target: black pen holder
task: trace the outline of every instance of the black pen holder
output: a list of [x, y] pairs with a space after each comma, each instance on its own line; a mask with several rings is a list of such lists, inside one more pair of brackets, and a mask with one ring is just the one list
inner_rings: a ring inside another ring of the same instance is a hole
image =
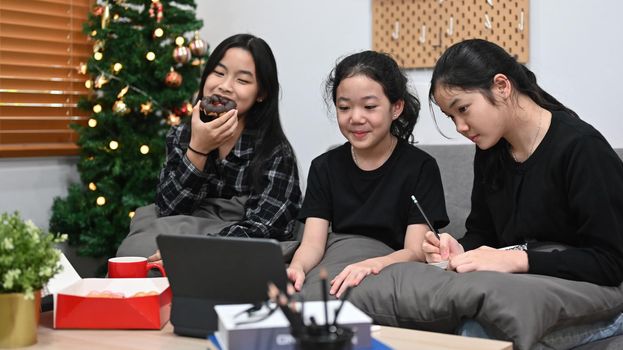
[[296, 350], [353, 350], [352, 339], [354, 334], [352, 330], [345, 327], [332, 325], [328, 326], [322, 325], [311, 325], [303, 328], [303, 330], [298, 334], [293, 334], [296, 340]]

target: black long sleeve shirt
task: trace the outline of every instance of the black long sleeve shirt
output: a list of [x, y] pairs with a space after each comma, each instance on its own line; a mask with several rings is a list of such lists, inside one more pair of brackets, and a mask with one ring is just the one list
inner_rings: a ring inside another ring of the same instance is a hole
[[543, 140], [531, 156], [523, 163], [515, 163], [507, 151], [503, 153], [501, 170], [502, 186], [497, 190], [492, 190], [490, 186], [483, 184], [483, 168], [486, 157], [494, 156], [492, 149], [484, 151], [477, 149], [474, 164], [474, 185], [472, 195], [472, 209], [466, 223], [467, 233], [460, 241], [466, 250], [485, 245], [499, 247], [533, 241], [555, 242], [572, 246], [564, 251], [544, 252], [528, 251], [529, 273], [554, 276], [567, 279], [585, 281], [603, 285], [619, 285], [623, 280], [623, 163], [602, 135], [590, 125], [563, 112], [553, 112], [551, 125]]

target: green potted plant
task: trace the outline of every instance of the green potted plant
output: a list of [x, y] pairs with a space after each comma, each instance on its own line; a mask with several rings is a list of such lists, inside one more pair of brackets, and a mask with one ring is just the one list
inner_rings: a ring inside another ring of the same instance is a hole
[[59, 263], [61, 253], [54, 245], [66, 239], [65, 235], [57, 235], [45, 233], [30, 221], [24, 221], [17, 211], [12, 214], [4, 213], [0, 214], [0, 348], [27, 346], [36, 343], [36, 338], [40, 309], [40, 290], [61, 268]]

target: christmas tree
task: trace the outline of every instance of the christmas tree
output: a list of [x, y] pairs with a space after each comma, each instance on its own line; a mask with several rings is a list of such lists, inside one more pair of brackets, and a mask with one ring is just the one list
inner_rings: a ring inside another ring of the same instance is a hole
[[55, 198], [50, 223], [50, 231], [69, 234], [69, 244], [78, 246], [79, 254], [97, 257], [114, 256], [118, 246], [128, 232], [129, 224], [136, 208], [153, 202], [159, 174], [165, 155], [165, 136], [168, 129], [190, 115], [193, 95], [197, 92], [201, 70], [207, 54], [207, 44], [197, 36], [203, 22], [195, 17], [196, 3], [191, 0], [117, 0], [95, 5], [82, 29], [93, 43], [93, 55], [77, 68], [85, 77], [85, 86], [92, 90], [90, 95], [80, 100], [78, 107], [90, 111], [87, 125], [73, 125], [79, 136], [80, 156], [78, 167], [81, 183], [70, 185], [67, 198]]

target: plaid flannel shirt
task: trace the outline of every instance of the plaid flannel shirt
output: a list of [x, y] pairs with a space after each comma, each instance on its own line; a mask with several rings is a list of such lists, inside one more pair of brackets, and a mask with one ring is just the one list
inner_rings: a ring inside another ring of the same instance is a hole
[[158, 216], [168, 216], [181, 214], [190, 215], [208, 198], [230, 198], [234, 196], [248, 196], [245, 206], [244, 218], [239, 222], [224, 229], [217, 234], [224, 236], [250, 237], [261, 238], [274, 238], [280, 240], [292, 239], [297, 214], [301, 206], [302, 199], [296, 162], [291, 152], [285, 151], [283, 147], [277, 147], [264, 165], [262, 182], [264, 186], [261, 192], [254, 191], [250, 178], [250, 163], [254, 156], [255, 135], [253, 131], [244, 130], [230, 153], [222, 160], [218, 159], [218, 152], [214, 151], [210, 153], [203, 171], [194, 166], [185, 154], [190, 140], [190, 125], [180, 124], [169, 131], [166, 137], [167, 155], [166, 161], [160, 175], [155, 204], [157, 209]]

